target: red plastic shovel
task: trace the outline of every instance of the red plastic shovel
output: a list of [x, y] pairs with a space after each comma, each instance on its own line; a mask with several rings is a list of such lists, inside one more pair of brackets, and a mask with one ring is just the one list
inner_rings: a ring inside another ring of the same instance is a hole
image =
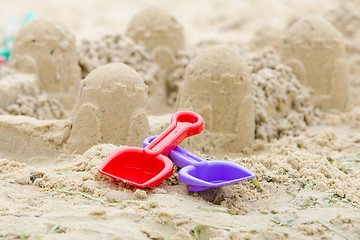
[[160, 183], [171, 175], [173, 171], [173, 162], [165, 156], [170, 152], [187, 137], [201, 133], [203, 129], [203, 119], [199, 114], [192, 112], [185, 111], [176, 113], [172, 116], [170, 126], [150, 143], [149, 145], [144, 148], [132, 147], [125, 147], [117, 150], [108, 156], [99, 168], [99, 172], [105, 175], [139, 187], [151, 187], [159, 185]]

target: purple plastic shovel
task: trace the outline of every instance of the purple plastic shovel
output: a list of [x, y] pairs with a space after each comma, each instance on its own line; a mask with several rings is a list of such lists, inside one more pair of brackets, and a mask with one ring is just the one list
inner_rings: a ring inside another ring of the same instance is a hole
[[[217, 160], [209, 162], [180, 147], [176, 146], [168, 155], [175, 165], [181, 168], [179, 172], [179, 180], [188, 185], [188, 190], [195, 192], [224, 186], [230, 184], [236, 183], [245, 180], [254, 178], [256, 174], [238, 164], [229, 161]], [[150, 143], [157, 136], [152, 136], [145, 139], [143, 142], [144, 147]]]

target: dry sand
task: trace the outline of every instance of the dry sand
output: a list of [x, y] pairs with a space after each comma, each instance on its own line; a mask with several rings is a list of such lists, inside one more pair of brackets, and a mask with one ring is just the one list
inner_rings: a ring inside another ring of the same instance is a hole
[[[104, 1], [100, 3], [84, 1], [32, 1], [31, 5], [17, 0], [0, 4], [0, 23], [7, 17], [19, 17], [30, 8], [40, 17], [53, 17], [65, 25], [39, 24], [46, 34], [36, 33], [41, 41], [35, 46], [18, 36], [14, 58], [0, 70], [0, 239], [360, 239], [360, 234], [360, 87], [359, 49], [360, 2], [294, 0], [262, 1], [158, 1], [158, 6], [165, 11], [152, 8], [144, 15], [155, 23], [147, 26], [138, 14], [151, 4], [146, 1]], [[160, 185], [153, 188], [139, 189], [101, 175], [97, 169], [108, 155], [123, 145], [140, 145], [144, 136], [159, 134], [168, 124], [175, 109], [188, 109], [200, 112], [206, 120], [204, 133], [185, 142], [181, 145], [208, 160], [223, 159], [241, 164], [255, 173], [258, 181], [247, 181], [217, 189], [193, 193], [177, 179], [178, 170]], [[325, 18], [311, 27], [302, 17], [316, 15]], [[282, 36], [296, 36], [293, 45], [283, 41]], [[332, 102], [317, 101], [317, 94], [327, 95], [323, 99], [339, 99]], [[144, 34], [131, 40], [131, 28]], [[330, 48], [324, 34], [330, 32]], [[135, 15], [134, 24], [139, 26], [127, 28]], [[322, 30], [323, 20], [330, 30]], [[302, 32], [295, 32], [300, 22]], [[167, 24], [160, 24], [165, 19], [172, 20]], [[352, 102], [351, 108], [346, 105], [349, 98]]]

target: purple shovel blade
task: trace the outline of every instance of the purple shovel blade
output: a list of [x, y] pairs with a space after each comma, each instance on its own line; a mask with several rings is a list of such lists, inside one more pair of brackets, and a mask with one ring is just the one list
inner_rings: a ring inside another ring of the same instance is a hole
[[[191, 153], [180, 147], [177, 147], [171, 151], [168, 156], [174, 163], [176, 165], [182, 169], [179, 172], [179, 180], [184, 183], [187, 184], [190, 191], [201, 191], [213, 188], [216, 188], [235, 183], [256, 177], [254, 173], [238, 164], [229, 161], [219, 160], [209, 162]], [[150, 137], [144, 140], [144, 145], [155, 137]]]
[[[176, 148], [169, 154], [169, 158], [176, 164], [181, 163], [185, 166], [184, 162], [186, 161], [191, 163], [184, 167], [179, 171], [179, 180], [184, 183], [188, 184], [189, 191], [201, 191], [213, 188], [216, 188], [235, 183], [245, 180], [250, 179], [255, 177], [255, 174], [251, 172], [251, 171], [240, 165], [229, 161], [219, 160], [209, 162], [179, 147]], [[204, 162], [206, 164], [200, 164]]]

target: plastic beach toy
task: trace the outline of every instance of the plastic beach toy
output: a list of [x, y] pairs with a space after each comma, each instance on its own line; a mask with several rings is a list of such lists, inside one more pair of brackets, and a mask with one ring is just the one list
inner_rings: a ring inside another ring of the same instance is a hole
[[[221, 160], [217, 160], [209, 162], [180, 147], [175, 147], [168, 155], [175, 165], [181, 168], [179, 172], [179, 180], [188, 185], [189, 190], [194, 192], [201, 191], [213, 188], [216, 188], [235, 183], [256, 177], [254, 173], [238, 164], [232, 162]], [[142, 146], [145, 146], [157, 137], [154, 136], [145, 139]]]
[[10, 52], [10, 49], [6, 48], [0, 48], [0, 57], [5, 61], [9, 58], [10, 54], [11, 50]]
[[165, 156], [171, 151], [187, 137], [201, 133], [203, 129], [203, 118], [197, 113], [184, 111], [174, 114], [171, 119], [171, 123], [169, 127], [144, 148], [132, 147], [125, 147], [119, 149], [108, 156], [100, 167], [99, 172], [105, 175], [139, 187], [152, 187], [158, 185], [172, 174], [173, 170], [173, 164], [171, 160]]

